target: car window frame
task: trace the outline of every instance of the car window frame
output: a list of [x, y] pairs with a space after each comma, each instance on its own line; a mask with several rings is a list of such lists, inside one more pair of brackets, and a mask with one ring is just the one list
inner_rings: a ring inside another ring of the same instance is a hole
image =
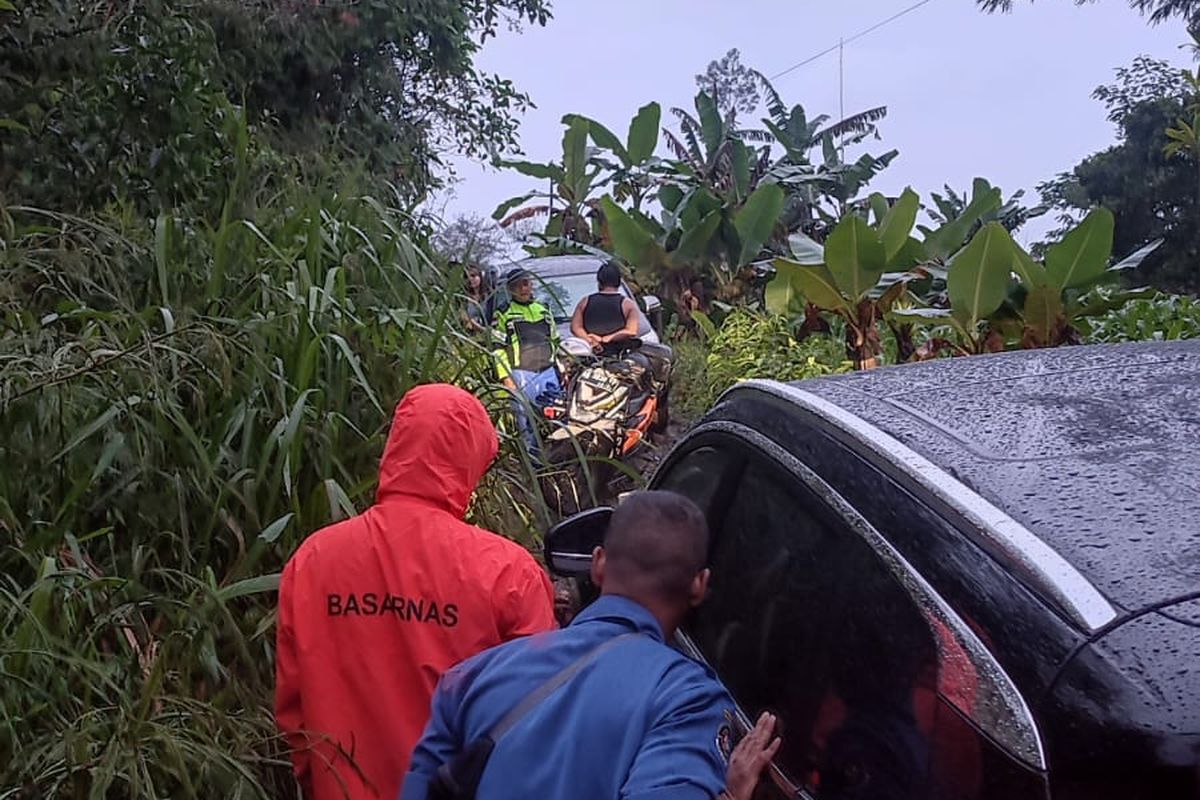
[[[1005, 705], [1012, 719], [989, 719], [963, 709], [941, 694], [943, 665], [948, 659], [939, 640], [939, 695], [1002, 752], [1033, 771], [1047, 773], [1045, 746], [1040, 730], [1023, 695], [995, 657], [968, 624], [887, 539], [859, 511], [816, 472], [770, 438], [742, 423], [724, 420], [704, 422], [675, 447], [681, 454], [670, 453], [651, 481], [656, 486], [687, 453], [708, 445], [729, 447], [741, 461], [734, 487], [741, 480], [748, 465], [753, 460], [786, 480], [803, 484], [824, 506], [821, 513], [836, 518], [864, 540], [905, 591], [932, 630], [935, 619], [953, 635], [955, 644], [998, 696], [991, 700]], [[769, 771], [776, 788], [794, 797], [812, 797], [774, 763]], [[677, 637], [683, 650], [703, 663], [709, 664], [691, 637], [682, 629]], [[741, 724], [749, 725], [751, 721], [740, 706], [735, 709]], [[1016, 740], [1005, 737], [1004, 725], [1011, 725]]]

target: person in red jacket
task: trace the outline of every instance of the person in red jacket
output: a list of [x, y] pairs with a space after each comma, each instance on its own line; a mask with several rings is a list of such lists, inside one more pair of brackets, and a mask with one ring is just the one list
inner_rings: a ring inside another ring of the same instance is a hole
[[446, 384], [413, 388], [398, 405], [382, 459], [376, 503], [364, 513], [310, 535], [287, 563], [280, 583], [277, 634], [275, 707], [277, 724], [291, 745], [294, 770], [308, 800], [396, 798], [413, 750], [429, 717], [431, 697], [441, 674], [456, 663], [504, 641], [555, 628], [552, 586], [546, 574], [525, 549], [513, 542], [462, 521], [472, 493], [498, 451], [498, 436], [482, 404], [471, 394]]

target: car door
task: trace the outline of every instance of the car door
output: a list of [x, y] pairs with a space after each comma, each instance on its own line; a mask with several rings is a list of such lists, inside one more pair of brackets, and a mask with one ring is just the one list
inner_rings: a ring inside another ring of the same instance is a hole
[[713, 534], [710, 562], [713, 570], [710, 596], [684, 628], [684, 645], [715, 668], [748, 720], [767, 709], [779, 715], [784, 742], [762, 796], [830, 798], [1041, 798], [1046, 789], [1039, 773], [1022, 766], [975, 723], [980, 718], [995, 731], [1027, 728], [1031, 723], [1020, 700], [970, 634], [864, 520], [810, 470], [749, 429], [725, 422], [697, 434], [695, 451], [670, 460], [656, 484], [696, 498], [708, 515]]

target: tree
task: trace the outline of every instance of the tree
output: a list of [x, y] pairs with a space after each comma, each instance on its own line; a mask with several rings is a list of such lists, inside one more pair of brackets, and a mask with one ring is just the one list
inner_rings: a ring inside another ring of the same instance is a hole
[[[1175, 126], [1167, 129], [1166, 134], [1170, 141], [1166, 149], [1166, 155], [1170, 158], [1182, 157], [1190, 160], [1197, 168], [1197, 198], [1200, 203], [1200, 67], [1194, 72], [1184, 72], [1189, 97], [1185, 109], [1185, 115], [1176, 121]], [[1195, 52], [1200, 53], [1200, 29], [1192, 29], [1191, 34], [1194, 42], [1192, 46]]]
[[[972, 228], [967, 231], [964, 238], [971, 238], [985, 225], [992, 222], [997, 222], [1010, 234], [1018, 230], [1031, 220], [1047, 213], [1050, 209], [1045, 205], [1030, 207], [1023, 204], [1024, 190], [1018, 190], [1004, 203], [978, 219]], [[971, 201], [965, 192], [961, 194], [948, 185], [944, 187], [945, 194], [931, 193], [933, 205], [927, 209], [931, 220], [939, 226], [944, 225], [963, 215]], [[981, 179], [983, 192], [993, 189], [989, 183]], [[980, 184], [978, 180], [974, 191], [977, 195], [980, 191]]]
[[[799, 232], [821, 239], [825, 233], [846, 211], [846, 207], [872, 179], [898, 156], [898, 151], [892, 150], [878, 157], [866, 153], [850, 163], [844, 163], [844, 151], [870, 137], [878, 138], [877, 123], [887, 115], [887, 107], [878, 107], [854, 114], [831, 124], [829, 115], [818, 115], [810, 121], [804, 108], [798, 104], [789, 108], [765, 76], [755, 73], [767, 101], [768, 117], [761, 120], [776, 144], [782, 147], [784, 153], [769, 169], [769, 179], [777, 181], [787, 189], [787, 200], [781, 223], [786, 233]], [[812, 152], [821, 150], [821, 163], [814, 162]]]
[[432, 237], [432, 243], [438, 254], [448, 261], [477, 264], [483, 266], [495, 266], [503, 262], [514, 248], [516, 242], [509, 232], [500, 227], [493, 221], [471, 213], [457, 216], [438, 230]]
[[[1150, 17], [1151, 22], [1157, 24], [1172, 18], [1182, 19], [1192, 24], [1200, 21], [1200, 0], [1128, 0], [1131, 7], [1141, 13]], [[989, 13], [997, 11], [1008, 12], [1012, 10], [1013, 0], [977, 0], [978, 4]], [[1081, 5], [1095, 0], [1075, 0], [1077, 5]]]
[[[547, 216], [544, 238], [555, 242], [554, 246], [575, 244], [592, 245], [600, 238], [596, 199], [592, 196], [603, 182], [599, 178], [605, 167], [594, 163], [595, 150], [589, 147], [590, 119], [575, 115], [567, 115], [562, 120], [566, 128], [562, 142], [562, 155], [559, 161], [546, 162], [514, 161], [498, 161], [497, 166], [512, 169], [530, 178], [548, 182], [553, 194], [545, 195], [540, 188], [502, 202], [492, 214], [502, 228], [533, 217]], [[548, 202], [541, 202], [544, 195]]]
[[608, 152], [616, 161], [612, 161], [598, 153], [593, 154], [592, 161], [610, 174], [604, 182], [613, 184], [612, 195], [620, 202], [629, 201], [634, 209], [639, 211], [657, 177], [661, 160], [654, 155], [661, 125], [661, 107], [657, 102], [651, 102], [641, 107], [630, 123], [626, 141], [622, 142], [615, 134], [598, 121], [570, 113], [563, 118], [563, 123], [570, 126], [580, 119], [587, 125], [589, 134], [596, 147]]
[[755, 71], [743, 65], [740, 60], [740, 51], [733, 47], [721, 59], [710, 62], [705, 72], [695, 76], [696, 84], [700, 91], [713, 97], [723, 116], [733, 113], [748, 114], [757, 109], [760, 101], [759, 83]]
[[257, 0], [213, 0], [204, 3], [120, 0], [102, 4], [54, 3], [49, 0], [18, 0], [11, 11], [0, 10], [0, 105], [7, 120], [0, 134], [0, 178], [9, 199], [73, 212], [127, 198], [148, 209], [196, 198], [221, 198], [229, 169], [221, 155], [232, 150], [228, 120], [243, 113], [251, 128], [270, 132], [269, 146], [297, 159], [298, 169], [343, 174], [351, 167], [397, 188], [405, 201], [419, 200], [437, 182], [440, 156], [451, 149], [478, 155], [515, 148], [517, 113], [529, 103], [509, 81], [480, 72], [472, 62], [482, 43], [502, 25], [544, 24], [549, 14], [546, 0], [469, 0], [459, 3], [423, 3], [419, 14], [406, 3], [268, 3]]
[[1184, 147], [1169, 149], [1168, 130], [1177, 127], [1179, 120], [1193, 118], [1188, 109], [1196, 97], [1188, 74], [1160, 61], [1140, 57], [1131, 68], [1118, 70], [1116, 83], [1098, 88], [1094, 95], [1108, 106], [1110, 119], [1117, 123], [1119, 143], [1086, 158], [1073, 169], [1038, 187], [1044, 201], [1059, 212], [1059, 221], [1072, 226], [1086, 211], [1101, 204], [1115, 214], [1115, 251], [1130, 252], [1161, 237], [1166, 242], [1131, 274], [1135, 280], [1167, 291], [1200, 292], [1200, 154]]

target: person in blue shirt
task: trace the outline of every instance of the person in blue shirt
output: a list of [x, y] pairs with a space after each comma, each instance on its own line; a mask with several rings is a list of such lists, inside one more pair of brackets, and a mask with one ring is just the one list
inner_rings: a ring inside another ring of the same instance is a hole
[[[603, 543], [593, 556], [592, 577], [602, 594], [564, 629], [510, 642], [462, 662], [443, 675], [433, 699], [431, 720], [414, 752], [402, 789], [401, 800], [425, 800], [438, 769], [491, 730], [506, 714], [547, 681], [602, 644], [618, 636], [634, 633], [601, 653], [525, 715], [496, 742], [475, 795], [482, 800], [513, 798], [577, 798], [581, 800], [710, 800], [725, 793], [727, 764], [721, 743], [727, 736], [732, 700], [712, 671], [668, 645], [688, 611], [702, 601], [708, 588], [708, 532], [703, 513], [688, 499], [668, 492], [636, 492], [614, 511]], [[770, 741], [775, 719], [764, 719], [749, 737], [753, 753], [738, 752], [736, 799], [748, 796], [779, 743]]]

